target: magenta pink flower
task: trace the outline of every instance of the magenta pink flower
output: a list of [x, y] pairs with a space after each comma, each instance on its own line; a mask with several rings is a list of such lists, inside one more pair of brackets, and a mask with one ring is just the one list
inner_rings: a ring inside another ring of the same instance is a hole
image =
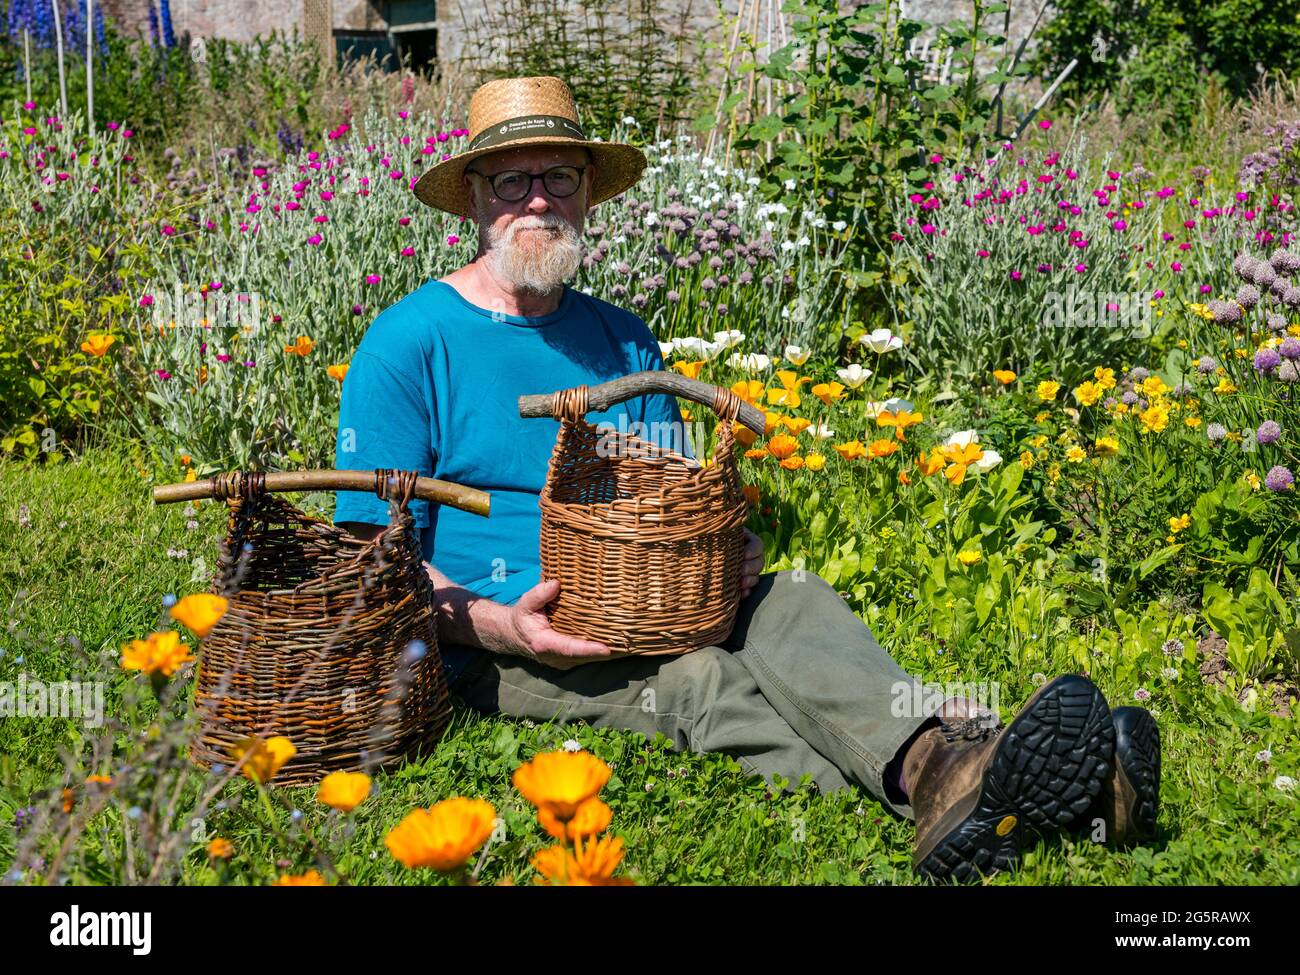
[[399, 225], [404, 226], [409, 226], [411, 219], [409, 216], [405, 216], [398, 219]]
[[1038, 123], [1038, 127], [1042, 130], [1049, 130], [1052, 125], [1052, 121], [1044, 119]]
[[317, 246], [322, 242], [323, 238], [321, 234], [317, 233], [310, 236], [307, 240], [308, 245]]
[[140, 307], [148, 307], [154, 305], [154, 297], [150, 294], [144, 294], [139, 300]]
[[457, 235], [453, 234], [447, 236], [446, 240], [448, 245], [454, 245], [458, 243], [460, 239]]
[[1182, 272], [1182, 266], [1180, 262], [1175, 261], [1170, 264], [1170, 269], [1176, 273]]
[[411, 257], [415, 255], [415, 251], [413, 247], [408, 246], [401, 249], [401, 255], [405, 257]]
[[371, 285], [378, 284], [382, 279], [381, 275], [372, 273], [366, 275], [365, 280], [366, 284]]
[[326, 190], [320, 192], [319, 197], [323, 202], [329, 202], [334, 197], [331, 191]]
[[165, 236], [171, 236], [177, 233], [176, 228], [170, 225], [164, 225], [161, 229], [161, 233]]
[[157, 375], [159, 379], [166, 380], [171, 379], [171, 374], [165, 370], [160, 369], [155, 371], [156, 376]]

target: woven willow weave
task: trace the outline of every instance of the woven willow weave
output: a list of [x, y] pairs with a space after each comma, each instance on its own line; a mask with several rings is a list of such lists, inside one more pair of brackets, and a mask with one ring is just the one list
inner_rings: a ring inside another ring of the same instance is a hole
[[552, 412], [561, 425], [539, 501], [542, 514], [540, 540], [541, 578], [560, 580], [560, 594], [550, 606], [550, 623], [557, 632], [605, 643], [617, 656], [683, 653], [720, 642], [731, 633], [738, 605], [744, 525], [749, 511], [735, 460], [733, 425], [742, 401], [727, 389], [717, 389], [712, 408], [721, 420], [712, 464], [691, 467], [680, 453], [627, 433], [599, 429], [587, 422], [587, 386], [556, 392]]
[[423, 566], [408, 505], [417, 475], [401, 471], [376, 471], [376, 494], [389, 503], [389, 526], [367, 543], [330, 524], [308, 516], [288, 502], [264, 491], [264, 474], [234, 472], [222, 476], [213, 496], [228, 501], [228, 529], [212, 590], [230, 601], [225, 615], [201, 643], [194, 702], [202, 727], [190, 751], [200, 765], [231, 764], [230, 747], [247, 736], [286, 736], [298, 751], [276, 776], [275, 784], [308, 785], [333, 770], [370, 770], [433, 744], [447, 726], [451, 708], [438, 648], [432, 584]]

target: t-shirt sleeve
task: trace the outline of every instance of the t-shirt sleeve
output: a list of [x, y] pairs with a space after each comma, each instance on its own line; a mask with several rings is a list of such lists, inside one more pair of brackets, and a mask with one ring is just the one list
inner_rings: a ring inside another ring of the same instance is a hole
[[[359, 349], [353, 356], [343, 382], [336, 445], [336, 469], [372, 471], [377, 468], [413, 470], [424, 476], [433, 476], [437, 459], [430, 414], [431, 404], [414, 379], [378, 357]], [[333, 520], [388, 525], [388, 504], [372, 492], [339, 491]], [[429, 528], [428, 502], [413, 499], [408, 506], [418, 527]]]
[[[643, 420], [651, 431], [655, 429], [651, 424], [660, 423], [662, 429], [673, 430], [672, 441], [661, 441], [667, 446], [677, 449], [687, 458], [695, 459], [689, 435], [689, 428], [682, 416], [676, 397], [669, 394], [654, 394], [643, 398]], [[665, 365], [661, 350], [650, 329], [639, 317], [633, 315], [639, 332], [637, 346], [638, 370], [663, 370]]]

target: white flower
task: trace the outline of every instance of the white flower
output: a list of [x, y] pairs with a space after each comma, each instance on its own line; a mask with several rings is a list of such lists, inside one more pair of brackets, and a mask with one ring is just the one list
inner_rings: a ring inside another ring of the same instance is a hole
[[765, 221], [764, 226], [765, 230], [769, 232], [773, 231], [775, 229], [775, 225], [773, 221], [767, 220], [769, 221]]
[[745, 339], [745, 334], [737, 329], [728, 330], [715, 332], [713, 338], [718, 345], [720, 350], [724, 350], [735, 346], [741, 343]]
[[1173, 667], [1166, 667], [1161, 669], [1161, 675], [1167, 680], [1173, 681], [1177, 679], [1178, 675], [1178, 670]]
[[868, 420], [875, 420], [881, 412], [887, 410], [887, 403], [876, 401], [867, 401], [865, 404], [865, 415]]
[[870, 369], [865, 369], [858, 363], [852, 363], [848, 367], [836, 369], [841, 382], [850, 389], [858, 389], [873, 373]]
[[721, 350], [720, 346], [701, 337], [679, 337], [672, 340], [673, 349], [679, 353], [685, 352], [699, 359], [710, 359]]
[[948, 437], [942, 446], [947, 447], [957, 446], [960, 447], [966, 447], [973, 443], [978, 443], [978, 436], [975, 430], [971, 429], [955, 433]]
[[658, 342], [662, 357], [666, 359], [675, 351], [675, 345], [671, 342], [662, 342]]
[[914, 404], [910, 401], [897, 397], [891, 397], [885, 401], [883, 405], [884, 409], [894, 413], [901, 412], [914, 412]]
[[1274, 787], [1285, 792], [1290, 792], [1294, 790], [1296, 783], [1295, 779], [1290, 776], [1284, 775], [1278, 775], [1273, 782]]
[[869, 334], [865, 333], [859, 338], [859, 342], [869, 348], [878, 355], [901, 348], [903, 344], [902, 339], [894, 334], [887, 328], [877, 328]]
[[781, 245], [782, 251], [787, 252], [792, 252], [795, 248], [795, 243], [790, 241], [783, 241]]
[[825, 425], [825, 421], [819, 421], [818, 423], [807, 428], [807, 432], [815, 439], [822, 440], [829, 439], [834, 436], [834, 431]]
[[825, 218], [819, 217], [812, 222], [813, 227], [818, 229], [823, 228], [826, 224]]
[[562, 746], [566, 752], [576, 752], [581, 750], [581, 744], [575, 739], [570, 738], [563, 742]]
[[847, 225], [845, 221], [841, 220], [836, 220], [832, 225], [832, 229], [837, 232], [843, 231]]
[[625, 116], [622, 120], [622, 124], [634, 126], [639, 127], [634, 117], [629, 116]]
[[747, 372], [755, 372], [765, 370], [770, 366], [771, 359], [766, 355], [761, 353], [750, 353], [746, 354], [734, 353], [725, 361], [728, 366]]
[[645, 225], [649, 227], [656, 226], [659, 222], [658, 213], [651, 211], [645, 215]]
[[996, 450], [985, 450], [981, 458], [977, 460], [970, 466], [977, 472], [981, 473], [986, 472], [1001, 463], [1002, 459]]
[[784, 357], [792, 364], [796, 366], [801, 366], [807, 361], [811, 354], [811, 350], [803, 349], [796, 345], [787, 345], [784, 350]]
[[1258, 762], [1267, 763], [1272, 759], [1272, 750], [1264, 749], [1256, 753], [1255, 757]]
[[787, 179], [784, 183], [785, 188], [791, 191], [795, 189], [796, 183], [794, 179]]
[[751, 176], [745, 180], [747, 185], [752, 186], [750, 187], [759, 185], [760, 181], [759, 177]]
[[797, 247], [803, 248], [809, 246], [811, 240], [806, 236], [801, 236], [795, 243]]

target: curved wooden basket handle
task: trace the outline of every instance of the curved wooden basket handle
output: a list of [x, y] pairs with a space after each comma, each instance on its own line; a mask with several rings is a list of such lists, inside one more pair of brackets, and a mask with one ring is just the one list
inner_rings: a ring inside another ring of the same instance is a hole
[[[323, 490], [329, 491], [348, 490], [363, 492], [377, 492], [375, 471], [353, 470], [309, 470], [288, 472], [269, 472], [264, 474], [266, 492], [275, 492]], [[417, 477], [412, 498], [445, 505], [486, 517], [490, 508], [490, 494], [452, 482], [426, 477]], [[152, 493], [154, 503], [172, 503], [213, 497], [216, 477], [201, 480], [154, 486]]]
[[[669, 393], [713, 409], [719, 387], [664, 370], [647, 370], [588, 387], [587, 392], [587, 406], [590, 411], [603, 411], [613, 405], [641, 395], [657, 393]], [[553, 407], [556, 393], [521, 395], [518, 400], [519, 414], [522, 418], [553, 417]], [[737, 413], [737, 420], [756, 434], [763, 435], [767, 426], [764, 412], [751, 404], [742, 402]]]

